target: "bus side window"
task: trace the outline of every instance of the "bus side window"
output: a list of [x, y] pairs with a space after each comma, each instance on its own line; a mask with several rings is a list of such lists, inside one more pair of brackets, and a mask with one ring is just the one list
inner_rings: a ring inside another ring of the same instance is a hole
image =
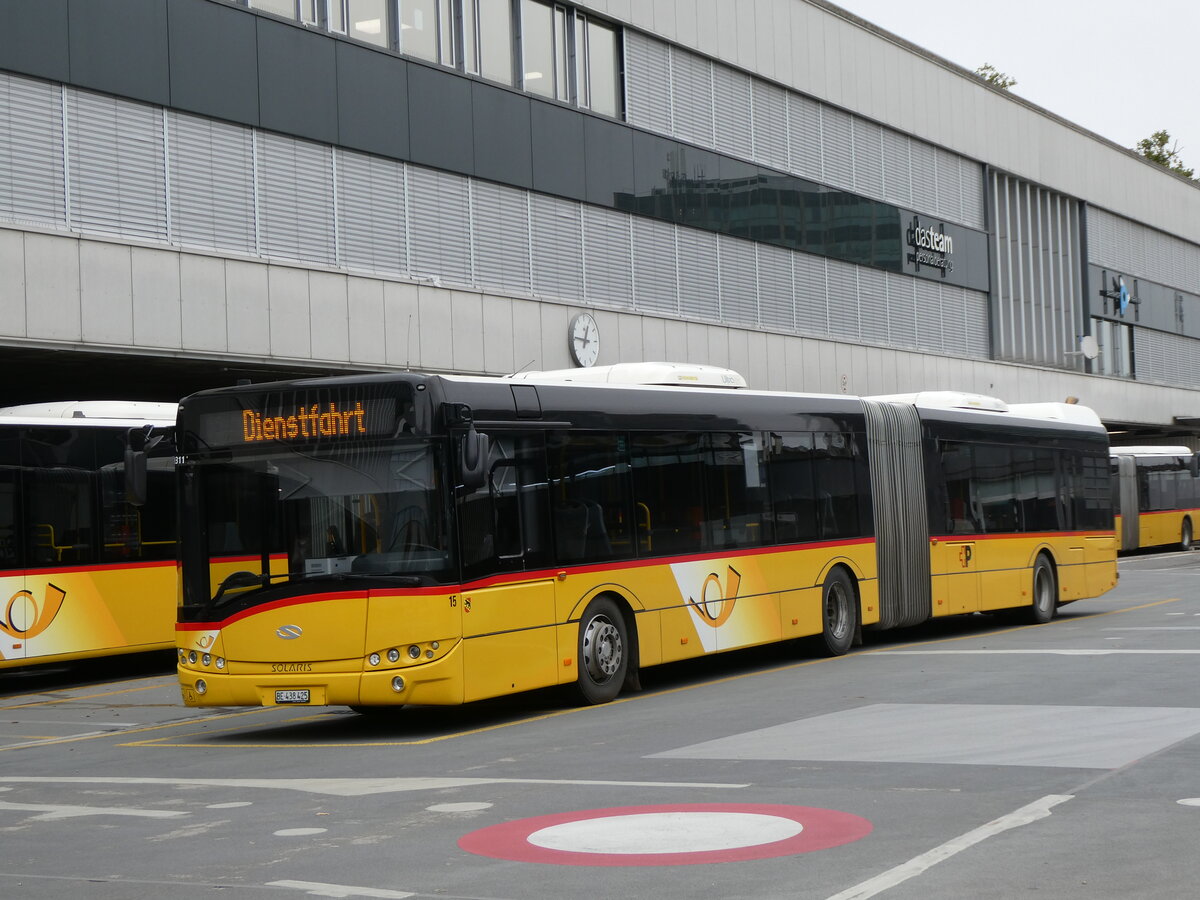
[[944, 525], [947, 534], [972, 534], [981, 531], [981, 524], [976, 513], [976, 506], [972, 483], [972, 451], [969, 444], [953, 441], [942, 441], [940, 447], [941, 471], [945, 486], [946, 503]]
[[669, 433], [665, 434], [635, 434], [630, 437], [630, 453], [633, 478], [635, 503], [647, 526], [647, 536], [643, 546], [647, 553], [657, 555], [694, 552], [707, 548], [703, 537], [704, 499], [703, 454], [702, 435]]
[[814, 539], [817, 533], [817, 520], [813, 479], [813, 435], [807, 432], [799, 433], [773, 433], [768, 436], [768, 478], [774, 522], [776, 542], [782, 544], [799, 542]]
[[576, 434], [552, 435], [549, 440], [550, 478], [557, 562], [565, 563], [603, 560], [634, 555], [632, 543], [633, 519], [630, 509], [629, 465], [626, 456], [626, 437], [613, 434]]

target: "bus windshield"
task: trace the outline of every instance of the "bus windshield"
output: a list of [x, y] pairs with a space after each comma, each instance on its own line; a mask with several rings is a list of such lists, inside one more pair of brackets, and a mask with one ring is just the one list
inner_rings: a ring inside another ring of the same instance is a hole
[[240, 453], [197, 461], [195, 493], [207, 539], [210, 575], [209, 596], [218, 604], [225, 596], [274, 583], [335, 575], [404, 576], [422, 583], [443, 583], [452, 580], [454, 570], [442, 483], [445, 452], [438, 443], [423, 439], [386, 444], [322, 447], [271, 447], [272, 452]]

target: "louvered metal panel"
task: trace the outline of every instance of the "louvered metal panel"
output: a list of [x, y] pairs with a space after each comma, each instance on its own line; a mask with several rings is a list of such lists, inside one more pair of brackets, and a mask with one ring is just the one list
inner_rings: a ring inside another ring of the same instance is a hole
[[338, 232], [341, 265], [389, 274], [407, 274], [407, 237], [405, 223], [405, 173], [403, 164], [392, 160], [341, 150], [336, 152]]
[[887, 300], [886, 274], [883, 270], [857, 266], [859, 303], [861, 314], [861, 336], [863, 340], [886, 345], [891, 343], [890, 326], [890, 311]]
[[255, 234], [254, 135], [252, 129], [171, 111], [168, 116], [171, 225], [171, 240], [187, 246], [230, 251], [253, 255], [258, 252]]
[[333, 264], [336, 259], [332, 148], [260, 131], [256, 136], [258, 144], [258, 183], [260, 252], [266, 256], [310, 262]]
[[939, 147], [935, 151], [935, 163], [937, 183], [937, 205], [934, 210], [938, 216], [956, 222], [964, 221], [963, 209], [960, 164], [960, 157]]
[[984, 359], [989, 358], [990, 336], [988, 298], [985, 293], [963, 289], [962, 294], [964, 329], [966, 337], [965, 354], [973, 358]]
[[793, 251], [764, 244], [757, 244], [757, 255], [759, 310], [761, 324], [766, 327], [789, 332], [795, 330], [795, 307], [792, 268]]
[[799, 332], [816, 336], [826, 336], [831, 334], [829, 288], [826, 258], [804, 253], [796, 253], [793, 258], [793, 278], [796, 309], [796, 327]]
[[635, 216], [632, 221], [634, 307], [639, 310], [675, 314], [679, 312], [677, 258], [675, 244], [675, 225]]
[[909, 156], [909, 136], [884, 127], [882, 131], [883, 145], [884, 188], [883, 198], [889, 202], [908, 207], [912, 205], [912, 191], [911, 164]]
[[670, 94], [674, 134], [684, 140], [708, 147], [714, 147], [713, 64], [707, 58], [676, 48], [672, 48]]
[[718, 244], [720, 276], [719, 283], [720, 287], [721, 321], [749, 325], [758, 325], [755, 245], [751, 242], [721, 235]]
[[671, 109], [671, 74], [670, 51], [667, 44], [652, 39], [638, 32], [626, 30], [624, 34], [624, 57], [626, 93], [626, 119], [631, 124], [664, 134], [672, 134]]
[[119, 234], [128, 237], [165, 241], [167, 237], [167, 222], [162, 109], [79, 91], [69, 91], [67, 95], [70, 177], [70, 226], [84, 232]]
[[753, 153], [753, 134], [751, 116], [751, 78], [745, 73], [717, 64], [713, 70], [714, 100], [716, 115], [716, 146], [721, 152], [742, 158], [750, 158]]
[[827, 263], [828, 300], [830, 317], [830, 333], [832, 337], [856, 341], [861, 339], [861, 322], [858, 289], [857, 266], [837, 260], [829, 259]]
[[483, 288], [532, 294], [531, 265], [531, 234], [529, 216], [529, 193], [481, 181], [473, 181], [472, 186], [472, 201], [473, 245], [475, 249], [474, 269], [477, 283]]
[[885, 286], [887, 298], [889, 342], [893, 346], [907, 348], [917, 348], [917, 335], [915, 285], [917, 279], [892, 273], [885, 273]]
[[1145, 329], [1138, 329], [1134, 337], [1138, 379], [1193, 388], [1200, 388], [1200, 341], [1193, 338]]
[[854, 185], [855, 190], [873, 198], [882, 198], [884, 193], [883, 128], [876, 123], [854, 116], [851, 118], [853, 149]]
[[986, 229], [984, 192], [985, 182], [983, 166], [971, 160], [960, 158], [960, 186], [962, 193], [962, 207], [963, 223], [974, 228]]
[[588, 301], [624, 308], [632, 308], [633, 286], [632, 280], [633, 266], [631, 239], [632, 222], [629, 214], [593, 206], [583, 206], [584, 298]]
[[822, 179], [822, 147], [821, 106], [819, 102], [808, 97], [790, 92], [787, 97], [788, 108], [790, 171], [807, 178], [818, 181]]
[[583, 299], [583, 248], [580, 203], [534, 194], [531, 199], [533, 245], [532, 250], [532, 278], [535, 292], [541, 295], [577, 302]]
[[938, 208], [936, 167], [934, 148], [930, 145], [914, 138], [910, 140], [911, 179], [913, 195], [912, 203], [917, 211], [927, 214], [935, 214]]
[[913, 279], [916, 293], [916, 304], [915, 308], [917, 336], [917, 346], [922, 349], [938, 352], [942, 352], [944, 348], [943, 329], [944, 316], [941, 306], [941, 292], [939, 284], [921, 279]]
[[940, 284], [940, 304], [942, 315], [943, 351], [955, 355], [968, 355], [967, 350], [968, 345], [966, 311], [964, 305], [964, 289], [952, 285]]
[[753, 158], [760, 163], [784, 171], [789, 168], [787, 102], [787, 92], [781, 88], [756, 78], [753, 82], [752, 102], [753, 136]]
[[409, 263], [412, 274], [449, 283], [464, 285], [473, 285], [470, 216], [467, 179], [458, 175], [412, 166], [407, 168], [407, 180]]
[[62, 87], [0, 73], [0, 220], [62, 227], [66, 225], [66, 208], [62, 122]]
[[720, 321], [718, 250], [717, 235], [693, 229], [679, 227], [676, 232], [678, 256], [680, 313], [683, 317], [714, 322]]
[[1094, 207], [1089, 207], [1087, 221], [1089, 262], [1181, 290], [1195, 291], [1200, 282], [1200, 247], [1176, 237], [1157, 232], [1144, 226]]
[[820, 108], [821, 119], [823, 180], [829, 185], [854, 190], [854, 182], [851, 117], [849, 113], [823, 103]]

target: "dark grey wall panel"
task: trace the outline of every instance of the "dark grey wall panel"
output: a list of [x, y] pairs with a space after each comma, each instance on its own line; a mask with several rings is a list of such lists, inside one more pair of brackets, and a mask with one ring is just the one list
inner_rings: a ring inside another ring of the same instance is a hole
[[71, 82], [81, 87], [163, 105], [169, 104], [168, 36], [165, 4], [160, 0], [69, 0], [68, 22]]
[[258, 29], [259, 95], [260, 123], [265, 128], [296, 136], [329, 143], [336, 143], [338, 136], [335, 42], [328, 37], [264, 17], [256, 17]]
[[257, 18], [209, 0], [172, 0], [167, 9], [168, 19], [171, 104], [179, 109], [250, 125], [259, 125], [258, 91], [254, 87], [258, 78], [256, 28]]
[[465, 174], [474, 174], [474, 149], [471, 110], [471, 80], [425, 66], [413, 64], [408, 71], [411, 162]]
[[366, 152], [404, 159], [409, 156], [408, 63], [393, 56], [338, 40], [336, 44], [337, 101], [339, 141], [342, 145]]
[[533, 186], [533, 169], [531, 139], [531, 114], [529, 97], [474, 81], [472, 85], [472, 112], [474, 139], [474, 172], [478, 177], [528, 189]]
[[0, 34], [0, 68], [60, 82], [69, 80], [67, 0], [26, 0], [22, 2], [8, 0], [3, 6]]
[[587, 200], [584, 133], [586, 116], [546, 102], [532, 101], [533, 186], [535, 190], [583, 201]]
[[635, 131], [625, 126], [588, 116], [581, 116], [584, 121], [584, 149], [586, 196], [587, 202], [608, 206], [618, 206], [618, 196], [629, 197], [634, 191], [633, 143]]

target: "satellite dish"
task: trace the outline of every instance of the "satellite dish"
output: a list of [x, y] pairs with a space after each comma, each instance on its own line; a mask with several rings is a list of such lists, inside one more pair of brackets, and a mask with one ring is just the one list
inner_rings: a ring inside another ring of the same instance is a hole
[[1080, 352], [1087, 360], [1095, 360], [1099, 354], [1099, 346], [1096, 338], [1092, 335], [1084, 335], [1080, 340]]

